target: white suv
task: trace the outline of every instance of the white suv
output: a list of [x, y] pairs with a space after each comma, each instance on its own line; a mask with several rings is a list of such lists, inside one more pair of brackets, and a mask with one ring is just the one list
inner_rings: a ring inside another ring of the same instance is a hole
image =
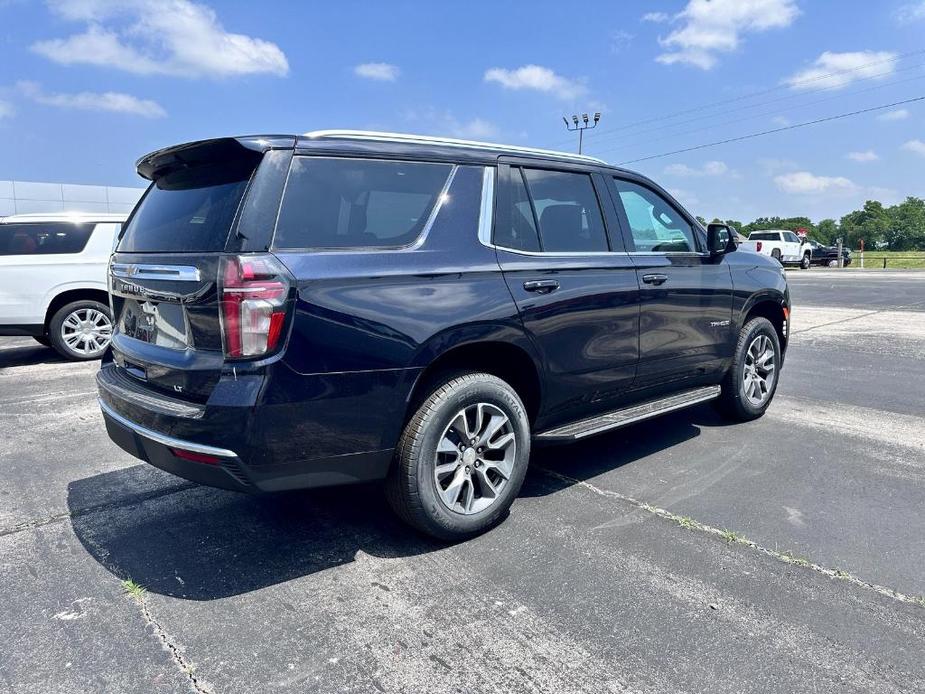
[[108, 346], [113, 331], [107, 292], [106, 267], [117, 235], [127, 216], [114, 214], [60, 213], [18, 215], [0, 218], [0, 336], [32, 336], [40, 343], [53, 347], [66, 358], [80, 360], [99, 358]]

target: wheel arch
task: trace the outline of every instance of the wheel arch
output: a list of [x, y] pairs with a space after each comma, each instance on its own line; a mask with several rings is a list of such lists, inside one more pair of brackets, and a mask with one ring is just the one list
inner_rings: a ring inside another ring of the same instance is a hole
[[763, 317], [770, 321], [775, 328], [781, 345], [782, 353], [786, 348], [788, 338], [787, 317], [785, 312], [787, 308], [785, 298], [775, 293], [762, 293], [751, 298], [742, 311], [739, 326], [739, 330], [752, 319], [756, 317]]
[[437, 383], [450, 374], [465, 371], [479, 371], [491, 374], [505, 381], [516, 391], [526, 407], [532, 425], [540, 411], [543, 389], [539, 362], [526, 339], [517, 341], [494, 338], [472, 340], [451, 346], [441, 351], [432, 358], [417, 376], [409, 394], [404, 421], [408, 420]]
[[108, 295], [105, 290], [95, 287], [81, 286], [79, 287], [67, 289], [56, 294], [49, 302], [45, 312], [44, 325], [44, 330], [47, 335], [51, 320], [57, 311], [64, 306], [75, 301], [88, 300], [98, 301], [108, 307], [109, 303]]

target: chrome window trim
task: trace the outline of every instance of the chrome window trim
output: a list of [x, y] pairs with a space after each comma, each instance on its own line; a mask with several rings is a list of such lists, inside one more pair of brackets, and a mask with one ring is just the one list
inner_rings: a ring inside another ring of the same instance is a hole
[[186, 281], [197, 282], [201, 280], [200, 270], [194, 266], [182, 266], [124, 263], [111, 263], [111, 272], [113, 276], [125, 279], [147, 279], [171, 281]]
[[478, 237], [482, 244], [491, 247], [492, 243], [493, 219], [494, 187], [496, 168], [492, 166], [484, 166], [483, 171], [481, 199], [478, 232]]
[[121, 425], [133, 431], [143, 437], [166, 446], [218, 457], [237, 458], [237, 454], [231, 450], [214, 447], [178, 439], [152, 430], [129, 420], [116, 412], [101, 399], [97, 399], [103, 412]]

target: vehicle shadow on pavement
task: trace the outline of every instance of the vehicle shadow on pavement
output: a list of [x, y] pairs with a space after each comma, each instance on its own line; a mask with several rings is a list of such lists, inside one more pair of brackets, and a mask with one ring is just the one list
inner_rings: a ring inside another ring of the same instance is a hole
[[5, 347], [0, 350], [0, 370], [11, 367], [32, 366], [30, 365], [61, 363], [67, 361], [53, 349], [36, 343], [12, 347]]
[[574, 482], [547, 474], [545, 469], [579, 481], [584, 481], [656, 454], [669, 453], [672, 448], [698, 437], [703, 427], [725, 427], [733, 424], [716, 411], [710, 404], [704, 404], [617, 429], [611, 433], [594, 436], [576, 443], [535, 446], [531, 456], [531, 473], [521, 492], [521, 497], [544, 496], [572, 486]]
[[175, 484], [177, 479], [143, 464], [71, 482], [68, 487], [68, 502], [73, 530], [85, 549], [102, 565], [121, 580], [131, 579], [150, 592], [188, 600], [212, 600], [239, 595], [352, 562], [359, 551], [385, 558], [410, 556], [430, 552], [447, 546], [422, 536], [402, 524], [391, 513], [378, 486], [364, 485], [263, 496], [249, 495], [194, 485]]

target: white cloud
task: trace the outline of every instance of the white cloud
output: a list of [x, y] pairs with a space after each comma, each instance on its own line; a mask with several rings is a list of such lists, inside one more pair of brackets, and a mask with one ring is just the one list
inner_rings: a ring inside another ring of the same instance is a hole
[[872, 150], [867, 150], [865, 151], [849, 152], [846, 156], [847, 158], [860, 163], [870, 162], [879, 160], [879, 156]]
[[6, 101], [0, 100], [0, 119], [11, 117], [14, 113], [13, 105]]
[[925, 142], [918, 139], [914, 139], [906, 142], [902, 145], [902, 149], [924, 157], [925, 157]]
[[481, 118], [474, 118], [464, 123], [459, 123], [451, 118], [450, 127], [451, 133], [456, 137], [477, 139], [475, 140], [497, 137], [499, 131], [495, 125]]
[[485, 72], [484, 77], [485, 82], [495, 82], [501, 84], [505, 89], [520, 90], [528, 89], [552, 94], [562, 99], [572, 99], [584, 95], [587, 91], [586, 87], [580, 81], [564, 77], [545, 67], [533, 64], [529, 64], [512, 70], [494, 67]]
[[398, 77], [400, 73], [400, 69], [396, 66], [391, 64], [379, 62], [373, 62], [356, 65], [353, 70], [355, 75], [368, 79], [382, 81], [394, 82]]
[[885, 51], [861, 51], [838, 53], [827, 51], [819, 56], [810, 67], [801, 70], [784, 81], [793, 89], [800, 90], [825, 88], [840, 89], [859, 79], [884, 79], [895, 71], [896, 53]]
[[685, 177], [721, 176], [729, 171], [728, 167], [723, 161], [706, 161], [701, 167], [695, 168], [679, 163], [666, 166], [664, 170], [664, 174]]
[[905, 24], [920, 20], [925, 20], [925, 0], [917, 0], [919, 1], [900, 6], [894, 13], [894, 19], [901, 24]]
[[782, 116], [776, 116], [771, 119], [773, 124], [781, 127], [785, 127], [791, 125], [791, 120], [786, 117]]
[[806, 171], [800, 171], [779, 175], [774, 178], [775, 183], [780, 190], [786, 193], [797, 194], [818, 194], [834, 192], [850, 192], [856, 190], [857, 186], [850, 180], [844, 177], [836, 177], [818, 176]]
[[49, 0], [52, 10], [66, 20], [85, 23], [85, 31], [67, 37], [39, 41], [30, 46], [33, 51], [63, 65], [84, 64], [114, 68], [141, 75], [162, 74], [190, 77], [209, 77], [218, 78], [251, 74], [287, 75], [289, 67], [285, 54], [275, 43], [241, 34], [229, 33], [222, 26], [214, 10], [205, 5], [186, 0]]
[[662, 23], [666, 22], [670, 20], [670, 15], [664, 12], [650, 12], [645, 14], [641, 17], [641, 21], [646, 22], [658, 23]]
[[906, 109], [902, 108], [883, 113], [877, 116], [878, 120], [890, 122], [904, 120], [910, 116], [910, 112]]
[[148, 118], [159, 118], [167, 115], [166, 111], [155, 101], [135, 97], [127, 94], [116, 92], [105, 92], [99, 93], [86, 91], [74, 93], [47, 93], [35, 82], [22, 81], [17, 83], [17, 87], [23, 95], [39, 104], [69, 109], [115, 112], [141, 116]]
[[662, 64], [686, 63], [706, 70], [713, 67], [718, 61], [717, 54], [734, 51], [740, 44], [741, 35], [789, 26], [800, 13], [794, 0], [689, 0], [687, 7], [674, 18], [683, 22], [683, 26], [673, 31], [665, 38], [658, 41], [668, 50], [655, 59]]

